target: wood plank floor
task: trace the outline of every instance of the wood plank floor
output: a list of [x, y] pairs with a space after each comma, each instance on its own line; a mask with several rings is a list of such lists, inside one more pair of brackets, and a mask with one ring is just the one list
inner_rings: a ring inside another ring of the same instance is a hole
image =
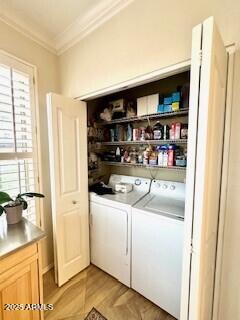
[[91, 309], [94, 307], [100, 312], [109, 320], [175, 320], [175, 319], [133, 290], [128, 288], [95, 266], [92, 265], [74, 277], [70, 281], [60, 288], [57, 287], [54, 282], [54, 275], [52, 270], [45, 274], [44, 279], [44, 303], [50, 303], [54, 304], [54, 311], [45, 311], [45, 320], [83, 320]]

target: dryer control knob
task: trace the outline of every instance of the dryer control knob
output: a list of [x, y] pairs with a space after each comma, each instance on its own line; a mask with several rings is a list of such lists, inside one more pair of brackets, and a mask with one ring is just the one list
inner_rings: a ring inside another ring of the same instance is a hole
[[173, 185], [171, 185], [170, 188], [170, 190], [175, 190], [177, 188]]
[[141, 186], [141, 180], [140, 179], [136, 179], [135, 181], [135, 185], [139, 186], [140, 184]]
[[163, 185], [163, 189], [167, 189], [168, 186], [165, 184]]
[[160, 188], [161, 184], [159, 181], [156, 185], [157, 188]]

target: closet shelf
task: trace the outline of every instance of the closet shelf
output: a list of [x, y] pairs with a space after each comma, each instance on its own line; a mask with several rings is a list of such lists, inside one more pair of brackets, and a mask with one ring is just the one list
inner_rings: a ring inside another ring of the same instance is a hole
[[187, 139], [175, 139], [173, 140], [169, 139], [167, 140], [149, 140], [139, 141], [141, 140], [133, 141], [122, 141], [106, 142], [102, 142], [101, 145], [106, 146], [131, 145], [155, 145], [174, 144], [187, 144]]
[[137, 164], [129, 163], [116, 162], [108, 161], [102, 161], [103, 164], [110, 166], [114, 166], [131, 167], [137, 167], [153, 169], [160, 169], [171, 170], [182, 171], [186, 171], [186, 167], [175, 166], [171, 166], [165, 167], [167, 166], [151, 165], [147, 165], [136, 163]]
[[109, 121], [100, 121], [99, 120], [98, 125], [106, 125], [119, 124], [124, 123], [145, 121], [153, 119], [167, 118], [172, 117], [184, 116], [188, 114], [189, 110], [190, 109], [187, 108], [183, 109], [178, 110], [180, 111], [175, 111], [164, 113], [157, 113], [140, 116], [135, 116], [127, 118], [128, 117], [113, 120]]

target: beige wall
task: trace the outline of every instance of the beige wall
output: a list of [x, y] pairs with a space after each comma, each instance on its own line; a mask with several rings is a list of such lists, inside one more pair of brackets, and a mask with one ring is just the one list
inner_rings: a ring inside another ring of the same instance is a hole
[[240, 1], [234, 0], [202, 0], [198, 1], [184, 0], [180, 1], [176, 0], [165, 1], [157, 0], [135, 0], [134, 2], [79, 43], [61, 55], [60, 60], [62, 91], [65, 95], [78, 96], [134, 77], [187, 59], [190, 57], [191, 37], [191, 28], [210, 15], [214, 15], [220, 28], [225, 44], [240, 40]]
[[0, 21], [0, 48], [15, 56], [32, 64], [37, 66], [38, 80], [38, 90], [40, 114], [41, 145], [43, 170], [43, 193], [47, 196], [44, 200], [44, 221], [47, 234], [47, 238], [43, 242], [43, 265], [44, 267], [53, 262], [52, 234], [51, 213], [50, 190], [49, 172], [48, 151], [47, 121], [46, 108], [46, 93], [50, 91], [59, 92], [58, 76], [57, 59], [55, 55], [49, 52], [37, 44], [16, 31], [7, 25]]

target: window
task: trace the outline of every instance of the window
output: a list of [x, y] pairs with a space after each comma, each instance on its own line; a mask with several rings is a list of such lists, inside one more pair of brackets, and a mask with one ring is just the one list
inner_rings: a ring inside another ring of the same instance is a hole
[[[19, 193], [39, 191], [38, 158], [37, 160], [38, 150], [36, 141], [35, 107], [33, 78], [34, 70], [33, 68], [11, 57], [0, 52], [0, 190], [9, 193], [13, 198]], [[33, 223], [39, 224], [39, 204], [37, 199], [28, 198], [28, 209], [24, 211], [23, 215]]]

